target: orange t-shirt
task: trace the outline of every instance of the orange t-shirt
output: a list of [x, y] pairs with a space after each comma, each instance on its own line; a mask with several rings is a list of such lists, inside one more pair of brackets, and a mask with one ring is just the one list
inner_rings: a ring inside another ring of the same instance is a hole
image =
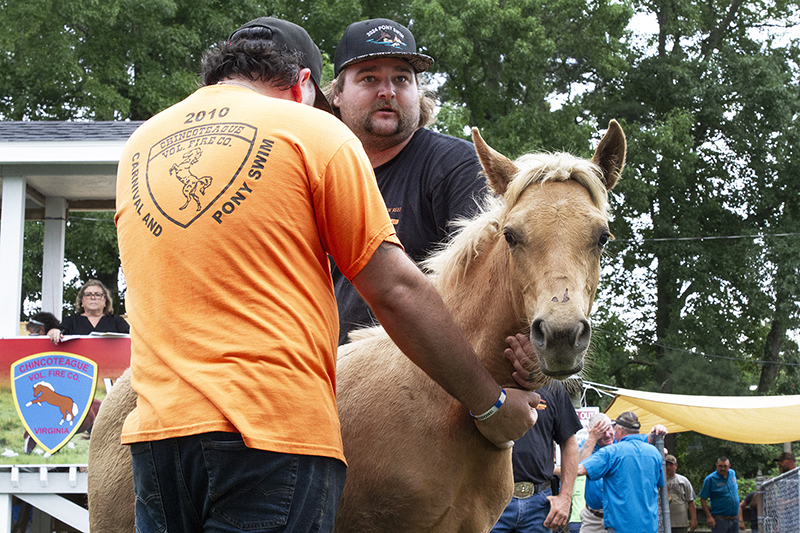
[[139, 395], [137, 407], [125, 421], [122, 440], [125, 444], [216, 431], [240, 432], [249, 447], [279, 452], [333, 457], [344, 460], [335, 400], [335, 363], [338, 321], [329, 268], [329, 254], [349, 279], [358, 274], [384, 239], [399, 244], [374, 178], [371, 166], [357, 138], [334, 116], [294, 102], [263, 96], [244, 88], [217, 85], [204, 88], [149, 120], [132, 135], [123, 152], [118, 171], [116, 221], [124, 275], [127, 284], [126, 305], [131, 327], [132, 385]]

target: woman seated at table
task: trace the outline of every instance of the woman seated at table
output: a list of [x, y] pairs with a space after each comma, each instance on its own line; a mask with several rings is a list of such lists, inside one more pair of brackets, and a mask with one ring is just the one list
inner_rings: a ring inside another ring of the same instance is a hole
[[54, 328], [48, 331], [48, 335], [52, 342], [56, 344], [61, 341], [64, 335], [88, 335], [94, 332], [104, 332], [129, 333], [129, 324], [121, 317], [113, 313], [111, 293], [99, 280], [89, 280], [82, 286], [77, 295], [75, 304], [76, 314], [68, 316], [63, 320], [58, 328]]

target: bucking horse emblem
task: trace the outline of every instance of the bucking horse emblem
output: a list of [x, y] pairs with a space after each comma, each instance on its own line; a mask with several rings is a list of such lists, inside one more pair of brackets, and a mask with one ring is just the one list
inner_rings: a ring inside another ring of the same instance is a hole
[[42, 405], [44, 402], [57, 407], [60, 411], [62, 418], [58, 425], [62, 425], [66, 420], [71, 427], [79, 412], [79, 408], [72, 398], [56, 393], [54, 386], [47, 382], [43, 381], [35, 384], [33, 389], [34, 395], [34, 399], [25, 404], [27, 408], [34, 404]]
[[184, 154], [182, 162], [173, 164], [169, 171], [170, 175], [174, 175], [183, 185], [182, 193], [186, 199], [185, 204], [178, 209], [185, 210], [193, 200], [197, 205], [197, 211], [201, 211], [202, 207], [198, 193], [205, 196], [205, 191], [211, 184], [213, 180], [211, 176], [196, 177], [191, 171], [191, 167], [199, 161], [202, 154], [201, 148], [197, 147]]

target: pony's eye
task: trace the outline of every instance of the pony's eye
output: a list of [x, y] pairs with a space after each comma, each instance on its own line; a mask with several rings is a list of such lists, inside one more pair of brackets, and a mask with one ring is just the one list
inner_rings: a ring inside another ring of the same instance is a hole
[[604, 233], [600, 235], [598, 242], [599, 247], [602, 248], [607, 244], [611, 237], [611, 234], [606, 231]]
[[515, 246], [517, 244], [517, 240], [516, 239], [509, 229], [505, 229], [504, 232], [504, 237], [508, 245], [511, 247]]

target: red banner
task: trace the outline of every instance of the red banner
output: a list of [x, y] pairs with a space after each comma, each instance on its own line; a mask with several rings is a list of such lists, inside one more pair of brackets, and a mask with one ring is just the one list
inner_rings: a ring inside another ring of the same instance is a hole
[[88, 336], [72, 337], [55, 345], [45, 336], [24, 337], [0, 339], [0, 382], [5, 386], [10, 386], [11, 365], [24, 357], [46, 352], [58, 351], [85, 357], [97, 363], [98, 367], [98, 378], [101, 384], [103, 378], [110, 378], [115, 381], [130, 365], [130, 337], [102, 337]]

